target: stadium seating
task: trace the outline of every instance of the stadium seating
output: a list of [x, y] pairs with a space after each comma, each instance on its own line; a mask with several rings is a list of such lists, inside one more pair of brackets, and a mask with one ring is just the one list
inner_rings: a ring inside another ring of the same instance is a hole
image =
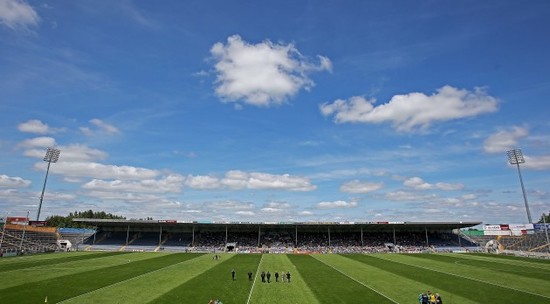
[[43, 252], [51, 252], [59, 250], [58, 243], [57, 245], [58, 236], [55, 228], [51, 229], [45, 229], [45, 227], [37, 227], [7, 224], [5, 228], [0, 234], [2, 240], [2, 244], [0, 251], [1, 255], [8, 254], [38, 253]]

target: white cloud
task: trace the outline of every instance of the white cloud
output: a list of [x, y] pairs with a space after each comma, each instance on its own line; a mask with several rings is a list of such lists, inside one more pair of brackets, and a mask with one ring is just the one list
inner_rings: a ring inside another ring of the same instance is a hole
[[136, 181], [125, 181], [119, 180], [107, 181], [94, 179], [82, 186], [84, 189], [94, 191], [120, 192], [157, 193], [176, 193], [180, 192], [183, 185], [183, 177], [179, 175], [169, 175], [164, 178], [156, 180], [154, 179], [147, 179]]
[[115, 134], [119, 133], [119, 130], [115, 127], [97, 118], [95, 119], [90, 120], [90, 122], [104, 132], [108, 134]]
[[[123, 166], [109, 165], [93, 162], [76, 162], [78, 161], [70, 162], [61, 161], [56, 164], [51, 166], [50, 170], [52, 173], [59, 174], [70, 177], [87, 177], [99, 179], [128, 180], [134, 180], [151, 179], [159, 175], [158, 171], [149, 169], [130, 166]], [[45, 163], [41, 162], [34, 165], [35, 169], [45, 170]]]
[[[157, 206], [171, 202], [161, 195], [149, 193], [126, 192], [116, 191], [102, 191], [90, 190], [85, 193], [86, 196], [97, 200], [104, 201], [124, 202], [132, 205], [132, 211], [130, 212], [135, 212], [135, 204], [144, 204]], [[147, 214], [146, 210], [141, 209], [139, 213], [142, 214]]]
[[103, 135], [115, 135], [120, 133], [119, 129], [114, 126], [96, 118], [89, 120], [90, 123], [96, 127], [96, 129], [93, 129], [89, 127], [81, 127], [79, 128], [82, 133], [87, 136], [93, 136], [98, 134]]
[[473, 194], [469, 193], [471, 194], [466, 194], [460, 197], [464, 200], [472, 200], [477, 198], [478, 197], [474, 194]]
[[525, 161], [525, 163], [521, 165], [523, 166], [521, 167], [530, 169], [534, 170], [546, 170], [550, 169], [550, 155], [536, 156], [528, 156], [524, 155]]
[[113, 6], [108, 6], [109, 9], [118, 9], [132, 19], [132, 20], [141, 25], [150, 28], [157, 28], [158, 26], [156, 22], [151, 18], [149, 18], [146, 14], [136, 7], [134, 6], [132, 2], [120, 1], [119, 3], [118, 1], [113, 3], [112, 2]]
[[293, 176], [286, 174], [277, 175], [258, 172], [250, 172], [252, 173], [236, 170], [226, 172], [225, 177], [221, 179], [211, 176], [194, 176], [190, 175], [187, 177], [185, 182], [186, 186], [196, 189], [218, 189], [227, 188], [236, 190], [243, 189], [275, 189], [291, 191], [308, 191], [315, 190], [316, 186], [311, 184], [308, 178]]
[[482, 88], [476, 88], [472, 91], [456, 88], [449, 86], [444, 86], [431, 95], [420, 93], [411, 93], [404, 95], [394, 95], [388, 103], [375, 106], [376, 99], [369, 100], [359, 96], [352, 97], [348, 100], [338, 99], [331, 103], [324, 103], [320, 105], [320, 110], [323, 115], [328, 116], [333, 115], [335, 123], [369, 123], [378, 124], [388, 122], [398, 131], [410, 132], [416, 129], [427, 129], [432, 123], [476, 116], [485, 113], [495, 112], [499, 108], [497, 99], [488, 95]]
[[343, 200], [338, 200], [336, 201], [329, 202], [327, 201], [318, 203], [317, 206], [320, 209], [339, 209], [356, 208], [358, 204], [354, 201], [350, 202], [342, 201]]
[[96, 149], [91, 148], [85, 145], [79, 144], [73, 144], [66, 146], [59, 146], [58, 148], [61, 150], [60, 155], [60, 161], [64, 162], [77, 161], [86, 161], [103, 160], [109, 156], [106, 152]]
[[210, 176], [198, 176], [188, 175], [186, 179], [185, 180], [185, 185], [191, 188], [196, 189], [215, 189], [220, 187], [220, 182], [218, 178]]
[[236, 212], [235, 213], [235, 214], [245, 216], [254, 216], [256, 215], [254, 211], [238, 211]]
[[453, 184], [449, 183], [445, 183], [439, 182], [435, 184], [435, 188], [442, 190], [447, 191], [459, 190], [464, 189], [464, 185], [460, 183]]
[[508, 150], [512, 149], [516, 147], [519, 139], [526, 137], [529, 133], [527, 128], [523, 127], [514, 126], [511, 131], [500, 131], [490, 136], [485, 140], [484, 144], [484, 148], [485, 152], [490, 153], [504, 153]]
[[292, 44], [275, 44], [268, 40], [257, 44], [251, 44], [244, 41], [237, 34], [227, 38], [227, 45], [220, 42], [213, 45], [210, 52], [217, 61], [215, 67], [217, 74], [217, 81], [216, 94], [226, 101], [233, 102], [242, 100], [246, 103], [257, 106], [268, 106], [282, 103], [303, 88], [308, 91], [315, 83], [308, 77], [308, 73], [314, 71], [331, 70], [332, 64], [328, 58], [319, 55], [319, 64], [310, 63]]
[[403, 184], [408, 187], [415, 188], [413, 189], [423, 190], [432, 189], [433, 187], [434, 186], [424, 181], [422, 178], [418, 177], [412, 177], [407, 179], [406, 179]]
[[30, 186], [31, 185], [31, 181], [23, 179], [19, 177], [12, 177], [5, 175], [0, 175], [0, 188], [25, 188]]
[[21, 29], [28, 29], [29, 26], [33, 26], [37, 25], [40, 19], [36, 12], [26, 1], [22, 0], [0, 0], [0, 23], [14, 30]]
[[411, 177], [406, 179], [403, 183], [405, 186], [419, 190], [424, 190], [437, 189], [447, 191], [460, 190], [464, 188], [464, 185], [460, 183], [453, 184], [447, 183], [439, 182], [435, 184], [431, 184], [426, 182], [420, 177]]
[[205, 204], [205, 208], [208, 210], [215, 210], [219, 209], [228, 210], [251, 210], [255, 207], [253, 203], [243, 202], [239, 201], [235, 201], [227, 200], [229, 201], [224, 201], [212, 202]]
[[51, 128], [46, 124], [39, 120], [29, 120], [29, 121], [22, 123], [18, 125], [18, 130], [22, 132], [38, 134], [47, 134], [54, 133], [58, 130], [55, 130]]
[[86, 136], [92, 136], [96, 134], [90, 129], [92, 128], [86, 127], [80, 127], [79, 130]]
[[355, 193], [362, 194], [371, 192], [382, 188], [385, 185], [382, 183], [378, 183], [362, 182], [358, 180], [354, 180], [344, 184], [340, 186], [340, 191], [348, 193]]
[[262, 212], [267, 213], [282, 213], [286, 211], [291, 208], [290, 204], [286, 202], [270, 202], [264, 206], [261, 210]]
[[385, 197], [390, 200], [393, 201], [432, 201], [435, 199], [437, 199], [437, 195], [433, 194], [423, 195], [425, 194], [420, 194], [417, 192], [400, 191], [396, 191], [394, 192], [390, 192], [386, 193]]
[[226, 172], [225, 178], [221, 180], [221, 183], [226, 186], [233, 189], [240, 189], [244, 188], [253, 189], [277, 189], [293, 191], [310, 191], [316, 189], [316, 186], [312, 185], [308, 179], [303, 177], [291, 176], [289, 174], [275, 175], [266, 173], [254, 172], [249, 173], [236, 170]]
[[[106, 152], [88, 147], [89, 146], [78, 144], [74, 144], [66, 146], [60, 146], [56, 147], [61, 151], [59, 161], [62, 162], [78, 162], [100, 160], [106, 159], [108, 155]], [[55, 139], [48, 137], [39, 137], [27, 140], [26, 140], [19, 144], [19, 146], [27, 148], [24, 152], [25, 156], [42, 159], [45, 155], [46, 151], [46, 147], [50, 147], [55, 146]]]
[[[51, 147], [55, 146], [55, 139], [51, 137], [35, 137], [37, 138], [28, 139], [20, 143], [18, 146], [25, 148], [44, 148]], [[46, 150], [45, 150], [41, 152], [41, 158], [44, 157]], [[32, 152], [31, 155], [24, 154], [31, 157]]]

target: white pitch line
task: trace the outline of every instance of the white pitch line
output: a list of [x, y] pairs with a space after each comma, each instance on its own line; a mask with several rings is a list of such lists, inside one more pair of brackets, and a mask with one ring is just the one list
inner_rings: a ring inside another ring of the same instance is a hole
[[337, 271], [356, 282], [369, 289], [386, 298], [394, 303], [398, 303], [398, 304], [400, 303], [396, 301], [382, 293], [369, 286], [358, 280], [350, 276], [339, 269], [338, 269], [331, 265], [321, 260], [320, 260], [313, 255], [311, 255], [313, 258], [328, 266]]
[[[549, 270], [543, 269], [539, 269], [539, 271], [527, 270], [518, 271], [514, 270], [514, 271], [506, 269], [507, 268], [499, 268], [483, 266], [478, 266], [470, 265], [469, 266], [468, 261], [454, 261], [454, 264], [457, 265], [467, 267], [476, 268], [480, 268], [498, 271], [502, 271], [509, 272], [516, 274], [547, 274]], [[510, 264], [505, 263], [500, 265], [500, 266], [504, 266], [504, 265], [521, 267], [520, 265]], [[480, 261], [478, 260], [468, 260], [471, 261]], [[530, 268], [532, 267], [528, 267], [526, 268]]]
[[505, 286], [498, 284], [470, 277], [464, 276], [458, 274], [447, 272], [441, 271], [423, 266], [410, 264], [402, 262], [384, 258], [378, 257], [374, 257], [382, 260], [389, 261], [406, 265], [414, 267], [417, 267], [436, 272], [450, 275], [458, 277], [475, 281], [492, 285], [499, 287], [529, 294], [546, 298], [550, 299], [550, 297], [548, 296], [543, 295], [531, 292], [524, 290], [518, 289], [511, 287]]
[[144, 273], [138, 276], [133, 277], [122, 281], [117, 282], [113, 284], [104, 286], [100, 288], [72, 297], [61, 301], [56, 303], [62, 303], [93, 293], [97, 291], [105, 289], [119, 285], [133, 280], [141, 277], [147, 275], [179, 265], [195, 259], [201, 257], [199, 256], [192, 259], [187, 260], [174, 264], [169, 265], [149, 272]]
[[534, 268], [541, 270], [541, 268], [545, 270], [550, 270], [547, 266], [549, 264], [544, 264], [534, 263], [529, 261], [525, 261], [515, 260], [514, 261], [496, 260], [494, 258], [475, 256], [468, 256], [462, 259], [469, 260], [478, 261], [482, 261], [486, 262], [486, 261], [507, 265]]
[[249, 304], [250, 302], [251, 297], [253, 292], [256, 280], [258, 276], [258, 272], [260, 268], [263, 258], [263, 253], [261, 256], [260, 263], [259, 263], [255, 274], [254, 275], [254, 280], [250, 291], [249, 294], [246, 304]]

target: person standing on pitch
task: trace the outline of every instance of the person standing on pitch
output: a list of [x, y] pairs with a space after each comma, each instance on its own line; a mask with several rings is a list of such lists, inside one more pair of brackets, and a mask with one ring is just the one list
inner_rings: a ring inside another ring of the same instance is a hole
[[436, 292], [436, 304], [443, 304], [442, 298], [441, 297], [438, 292], [437, 294]]
[[290, 272], [287, 272], [286, 274], [288, 283], [290, 283], [291, 279], [291, 275]]
[[236, 273], [234, 269], [233, 268], [231, 272], [232, 278], [233, 282], [235, 279], [235, 277]]
[[268, 271], [266, 275], [267, 277], [267, 282], [270, 283], [271, 273]]
[[252, 281], [252, 274], [254, 274], [250, 271], [249, 270], [248, 275], [249, 281]]
[[286, 274], [283, 270], [283, 272], [281, 272], [282, 281], [285, 282], [286, 282]]
[[262, 283], [265, 283], [265, 272], [263, 271], [262, 270], [261, 275]]
[[274, 274], [276, 281], [277, 282], [278, 282], [279, 274], [276, 270], [276, 272]]

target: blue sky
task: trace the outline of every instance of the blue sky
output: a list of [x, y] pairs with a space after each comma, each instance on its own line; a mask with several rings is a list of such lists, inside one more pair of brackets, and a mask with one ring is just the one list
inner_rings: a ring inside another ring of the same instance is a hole
[[550, 72], [550, 3], [546, 1], [95, 1], [42, 1], [0, 0], [0, 213], [35, 218], [47, 164], [42, 159], [48, 146], [62, 150], [59, 162], [51, 166], [41, 217], [91, 209], [136, 218], [226, 221], [481, 221], [485, 223], [527, 223], [527, 218], [516, 168], [507, 164], [506, 150], [521, 148], [527, 162], [521, 168], [533, 219], [550, 210]]

